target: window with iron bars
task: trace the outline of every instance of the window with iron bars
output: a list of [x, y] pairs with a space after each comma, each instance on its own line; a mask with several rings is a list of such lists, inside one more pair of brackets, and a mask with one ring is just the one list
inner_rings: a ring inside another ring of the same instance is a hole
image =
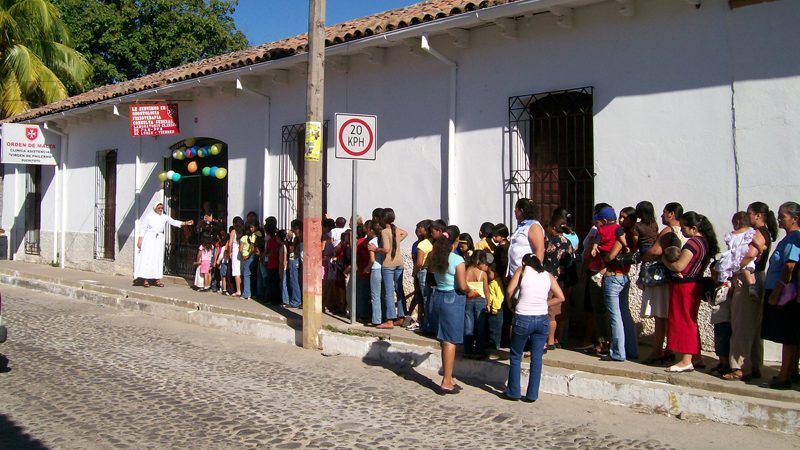
[[544, 222], [548, 222], [554, 210], [559, 207], [565, 208], [573, 214], [576, 231], [582, 235], [590, 230], [594, 193], [593, 146], [593, 87], [585, 87], [576, 89], [553, 91], [509, 98], [509, 171], [505, 189], [510, 212], [518, 198], [526, 197], [532, 199], [537, 209], [537, 217]]
[[[305, 123], [282, 126], [282, 147], [279, 159], [278, 214], [277, 218], [279, 228], [288, 229], [291, 221], [295, 219], [302, 219], [303, 210], [302, 197], [301, 193], [303, 189], [304, 165]], [[322, 150], [323, 155], [322, 162], [323, 166], [322, 175], [323, 182], [322, 205], [323, 211], [327, 211], [327, 143], [328, 121], [323, 123]]]
[[114, 260], [116, 243], [116, 224], [115, 220], [116, 208], [117, 150], [104, 150], [96, 152], [95, 208], [94, 235], [94, 259]]
[[26, 165], [26, 189], [24, 209], [25, 213], [25, 254], [40, 255], [41, 196], [41, 166], [37, 165]]

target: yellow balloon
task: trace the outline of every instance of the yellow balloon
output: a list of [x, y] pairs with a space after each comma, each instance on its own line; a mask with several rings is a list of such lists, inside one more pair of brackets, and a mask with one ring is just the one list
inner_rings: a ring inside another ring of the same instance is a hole
[[167, 177], [167, 176], [166, 172], [161, 172], [158, 176], [159, 181], [164, 182], [166, 181]]
[[196, 172], [198, 168], [197, 163], [196, 161], [192, 161], [188, 164], [187, 168], [190, 173], [194, 173]]
[[184, 143], [186, 147], [192, 147], [195, 143], [196, 142], [195, 138], [189, 138], [185, 139]]
[[216, 177], [219, 179], [224, 179], [227, 174], [227, 170], [224, 168], [218, 168], [216, 172]]
[[209, 150], [211, 155], [216, 155], [220, 154], [221, 150], [221, 148], [220, 144], [213, 144], [210, 148]]

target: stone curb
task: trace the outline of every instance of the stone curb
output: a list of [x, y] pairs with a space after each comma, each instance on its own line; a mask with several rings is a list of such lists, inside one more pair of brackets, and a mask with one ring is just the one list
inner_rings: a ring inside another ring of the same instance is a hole
[[[660, 373], [644, 380], [648, 374], [560, 361], [549, 361], [542, 374], [541, 392], [596, 400], [668, 414], [679, 417], [694, 416], [728, 424], [745, 425], [800, 435], [800, 405], [781, 397], [782, 393], [765, 390], [763, 398], [737, 394], [732, 387], [728, 392], [718, 392], [718, 386]], [[287, 344], [302, 345], [302, 331], [288, 326], [285, 318], [221, 307], [100, 285], [89, 282], [77, 282], [45, 276], [22, 274], [14, 270], [0, 270], [0, 283], [64, 296], [78, 300], [202, 326], [210, 327]], [[440, 351], [436, 342], [421, 338], [393, 336], [375, 331], [358, 332], [335, 326], [328, 326], [319, 334], [324, 354], [348, 356], [401, 368], [419, 368], [438, 373], [441, 369]], [[457, 377], [501, 387], [507, 379], [508, 365], [500, 362], [459, 359], [455, 368]], [[523, 381], [527, 381], [527, 370], [523, 369]]]
[[[750, 426], [793, 434], [800, 434], [800, 404], [713, 392], [706, 390], [658, 382], [591, 373], [563, 368], [546, 366], [543, 371], [540, 389], [544, 393], [595, 400], [667, 414], [680, 418], [697, 417], [729, 424]], [[327, 354], [355, 357], [403, 369], [419, 368], [439, 373], [442, 364], [439, 350], [369, 337], [350, 335], [325, 330], [320, 333], [323, 349]], [[454, 376], [467, 380], [474, 380], [497, 387], [499, 393], [506, 380], [509, 366], [497, 362], [457, 359]], [[528, 371], [522, 370], [523, 391], [527, 380]]]

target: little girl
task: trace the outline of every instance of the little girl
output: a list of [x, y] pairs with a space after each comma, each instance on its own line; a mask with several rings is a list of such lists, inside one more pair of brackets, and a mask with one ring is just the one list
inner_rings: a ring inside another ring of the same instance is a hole
[[459, 241], [455, 253], [460, 256], [464, 258], [471, 256], [474, 250], [473, 240], [470, 234], [466, 233], [461, 233], [459, 236]]
[[198, 250], [197, 260], [195, 264], [199, 266], [201, 275], [203, 276], [203, 287], [199, 291], [204, 292], [210, 290], [211, 280], [211, 264], [213, 257], [213, 239], [211, 235], [205, 232], [201, 237], [201, 244]]
[[493, 349], [498, 350], [500, 347], [501, 336], [503, 321], [502, 308], [505, 298], [498, 274], [496, 265], [493, 261], [489, 266], [487, 273], [489, 280], [489, 297], [487, 298], [488, 334], [488, 346]]
[[464, 332], [464, 352], [466, 358], [484, 358], [486, 354], [486, 331], [488, 323], [487, 314], [487, 300], [490, 296], [487, 273], [489, 269], [489, 264], [493, 261], [493, 257], [487, 252], [480, 250], [475, 250], [471, 256], [466, 256], [467, 266], [465, 276], [469, 289], [466, 302]]
[[228, 235], [221, 232], [219, 236], [219, 251], [214, 265], [218, 268], [220, 280], [220, 293], [223, 295], [229, 295], [227, 288], [227, 282], [228, 270], [230, 263], [230, 259], [228, 243]]
[[745, 282], [749, 287], [753, 287], [756, 281], [754, 275], [755, 267], [755, 263], [752, 261], [742, 268], [740, 264], [747, 253], [753, 238], [755, 231], [750, 225], [749, 218], [746, 212], [740, 211], [733, 215], [732, 220], [733, 231], [726, 234], [724, 240], [729, 250], [722, 253], [720, 258], [714, 266], [714, 270], [717, 282], [729, 285], [729, 280], [737, 273], [741, 271]]

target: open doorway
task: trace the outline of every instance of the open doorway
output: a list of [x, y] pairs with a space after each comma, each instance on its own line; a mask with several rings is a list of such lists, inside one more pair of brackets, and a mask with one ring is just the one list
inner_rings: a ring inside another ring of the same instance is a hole
[[[194, 263], [200, 241], [200, 232], [205, 212], [210, 211], [213, 215], [215, 230], [225, 229], [227, 222], [228, 188], [228, 145], [217, 139], [205, 137], [185, 138], [169, 147], [169, 155], [165, 158], [164, 171], [173, 171], [181, 176], [178, 181], [168, 180], [165, 184], [165, 198], [166, 212], [175, 219], [183, 221], [194, 220], [195, 225], [191, 227], [172, 228], [167, 237], [164, 272], [168, 274], [193, 278], [195, 270]], [[178, 158], [177, 152], [182, 152]]]

